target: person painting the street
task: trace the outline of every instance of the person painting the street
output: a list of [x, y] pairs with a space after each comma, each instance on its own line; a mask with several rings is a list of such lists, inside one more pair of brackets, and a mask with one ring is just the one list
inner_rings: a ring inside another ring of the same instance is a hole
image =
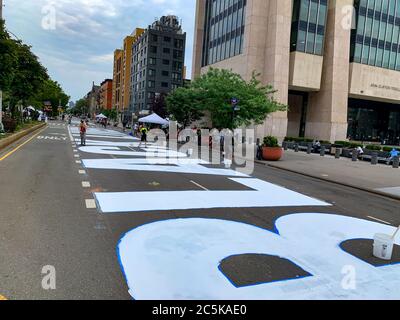
[[86, 124], [82, 119], [81, 122], [79, 126], [80, 135], [81, 139], [81, 146], [86, 146], [86, 136], [87, 126]]
[[148, 130], [147, 128], [143, 126], [140, 130], [141, 136], [141, 141], [139, 145], [139, 149], [144, 141], [145, 144], [146, 149], [147, 147], [147, 138]]

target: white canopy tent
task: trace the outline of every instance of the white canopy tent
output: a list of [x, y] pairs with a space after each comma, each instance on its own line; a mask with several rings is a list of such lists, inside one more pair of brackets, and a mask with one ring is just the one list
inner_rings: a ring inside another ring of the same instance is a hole
[[139, 122], [144, 123], [154, 124], [163, 125], [168, 125], [169, 123], [169, 121], [165, 119], [162, 118], [155, 113], [152, 114], [146, 117], [142, 118], [139, 119]]
[[105, 115], [101, 114], [99, 115], [98, 116], [97, 114], [96, 119], [107, 119], [107, 117]]

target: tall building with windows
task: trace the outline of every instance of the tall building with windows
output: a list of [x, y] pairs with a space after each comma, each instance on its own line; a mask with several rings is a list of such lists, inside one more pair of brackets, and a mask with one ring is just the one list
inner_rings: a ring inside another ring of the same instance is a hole
[[112, 100], [113, 108], [115, 108], [121, 113], [123, 112], [122, 101], [122, 92], [121, 94], [122, 89], [123, 67], [123, 50], [119, 49], [118, 49], [114, 51], [114, 55], [113, 78], [113, 83]]
[[156, 96], [167, 93], [179, 87], [183, 86], [184, 78], [184, 66], [185, 56], [186, 36], [176, 16], [163, 16], [147, 28], [137, 39], [133, 45], [132, 58], [131, 101], [130, 108], [131, 112], [140, 115], [149, 113]]
[[122, 49], [117, 49], [114, 53], [114, 61], [113, 84], [113, 107], [117, 108], [118, 112], [121, 114], [128, 114], [131, 97], [131, 75], [132, 67], [131, 69], [132, 55], [132, 47], [135, 42], [140, 35], [145, 31], [140, 28], [136, 28], [131, 35], [127, 36], [123, 41], [123, 45]]
[[397, 145], [400, 140], [400, 0], [196, 0], [196, 23], [192, 78], [202, 74], [210, 67], [230, 69], [249, 79], [254, 71], [260, 72], [262, 83], [273, 85], [277, 91], [275, 99], [290, 106], [288, 112], [279, 112], [268, 117], [263, 125], [255, 127], [257, 137], [273, 134], [281, 138], [288, 136], [299, 136], [332, 141], [349, 139], [368, 141], [378, 141]]
[[112, 94], [113, 84], [113, 80], [109, 79], [106, 79], [101, 83], [100, 88], [100, 103], [99, 107], [101, 111], [101, 109], [107, 110], [111, 110], [113, 106], [112, 105]]

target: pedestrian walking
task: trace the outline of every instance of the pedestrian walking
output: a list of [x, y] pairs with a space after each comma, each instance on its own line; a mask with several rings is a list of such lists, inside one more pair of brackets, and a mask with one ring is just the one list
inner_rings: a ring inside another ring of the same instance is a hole
[[79, 127], [81, 140], [81, 146], [86, 146], [86, 136], [87, 126], [86, 124], [82, 119]]
[[400, 152], [395, 148], [394, 147], [390, 153], [390, 157], [386, 160], [388, 161], [386, 161], [387, 165], [390, 165], [391, 161], [392, 163], [393, 161], [396, 157], [399, 157]]
[[123, 123], [123, 132], [127, 131], [126, 130], [126, 129], [128, 122], [126, 118], [124, 118], [122, 125]]
[[139, 145], [139, 149], [144, 141], [145, 144], [146, 149], [147, 147], [147, 139], [148, 129], [146, 127], [142, 127], [140, 130], [141, 136], [141, 141]]

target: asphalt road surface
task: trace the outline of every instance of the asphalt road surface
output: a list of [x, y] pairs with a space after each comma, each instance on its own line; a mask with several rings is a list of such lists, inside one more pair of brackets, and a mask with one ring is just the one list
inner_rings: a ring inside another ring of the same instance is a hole
[[[134, 139], [115, 131], [93, 128], [88, 131], [87, 148], [74, 141], [79, 138], [77, 123], [69, 127], [66, 123], [51, 122], [44, 130], [23, 140], [26, 144], [0, 162], [0, 295], [12, 299], [203, 299], [329, 298], [346, 298], [346, 294], [335, 288], [334, 280], [343, 278], [342, 266], [332, 262], [349, 259], [360, 270], [358, 289], [350, 289], [350, 298], [368, 298], [370, 282], [363, 277], [376, 278], [381, 287], [374, 291], [377, 298], [398, 297], [390, 277], [400, 273], [395, 263], [400, 262], [399, 247], [395, 246], [393, 260], [380, 264], [388, 273], [381, 275], [373, 270], [372, 242], [366, 244], [362, 230], [393, 231], [400, 223], [399, 202], [367, 193], [257, 164], [251, 177], [236, 176], [232, 173], [217, 174], [224, 167], [185, 162], [175, 165], [145, 163], [145, 150]], [[56, 272], [56, 290], [43, 289], [44, 268], [51, 265]], [[347, 241], [340, 256], [328, 245], [333, 236]], [[315, 255], [301, 253], [296, 259], [296, 246], [301, 246]], [[0, 152], [0, 159], [18, 147], [20, 143]], [[286, 222], [285, 217], [301, 213], [318, 214], [314, 217], [295, 215]], [[337, 216], [361, 219], [360, 226], [358, 220], [339, 220]], [[310, 282], [314, 274], [320, 276], [318, 282]], [[217, 265], [210, 265], [210, 258], [217, 259]], [[263, 232], [269, 239], [263, 244]], [[324, 217], [333, 218], [324, 224]], [[227, 253], [218, 257], [216, 251]]]

